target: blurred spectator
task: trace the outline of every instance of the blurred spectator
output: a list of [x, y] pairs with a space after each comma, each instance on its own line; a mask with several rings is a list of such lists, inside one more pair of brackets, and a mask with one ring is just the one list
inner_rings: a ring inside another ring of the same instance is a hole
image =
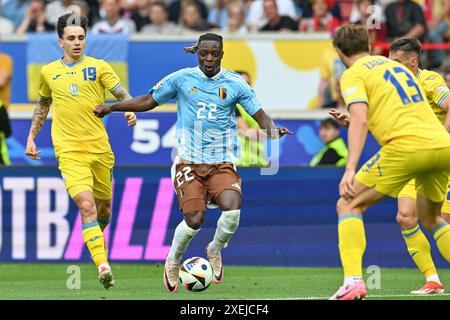
[[310, 166], [312, 167], [324, 165], [333, 165], [337, 167], [343, 167], [346, 165], [348, 156], [348, 150], [346, 145], [344, 141], [340, 136], [340, 126], [336, 120], [332, 118], [328, 118], [321, 121], [319, 132], [320, 138], [326, 145], [311, 159]]
[[106, 19], [95, 24], [92, 29], [92, 33], [109, 34], [120, 34], [118, 33], [127, 34], [134, 33], [136, 29], [134, 22], [132, 20], [121, 18], [120, 11], [119, 0], [103, 0], [101, 7], [106, 13]]
[[[447, 19], [450, 14], [450, 0], [434, 0], [437, 2], [441, 2], [441, 8], [437, 11], [438, 7], [434, 8], [433, 13], [433, 17], [429, 23], [428, 27], [429, 29], [428, 40], [433, 43], [442, 43], [447, 35], [449, 30], [449, 23]], [[429, 68], [435, 69], [440, 67], [444, 60], [445, 56], [445, 52], [442, 48], [437, 50], [429, 50]]]
[[243, 5], [244, 9], [245, 17], [246, 17], [250, 10], [250, 8], [252, 4], [255, 1], [253, 0], [237, 0]]
[[[296, 7], [299, 14], [302, 18], [311, 18], [313, 15], [312, 1], [310, 0], [294, 0], [295, 7]], [[330, 12], [333, 16], [334, 17], [340, 21], [342, 20], [341, 13], [341, 9], [339, 3], [339, 1], [331, 0], [327, 0], [327, 4]]]
[[339, 58], [334, 48], [330, 48], [324, 51], [320, 72], [320, 80], [318, 92], [318, 99], [317, 104], [313, 109], [328, 108], [334, 108], [343, 109], [345, 106], [341, 95], [339, 83], [342, 73], [347, 69]]
[[[100, 20], [99, 7], [99, 1], [97, 0], [81, 0], [85, 5], [86, 9], [82, 8], [82, 11], [86, 11], [86, 16], [88, 19], [88, 27], [91, 28], [95, 22], [99, 21]], [[82, 7], [78, 1], [79, 0], [74, 0], [74, 4], [76, 4], [81, 7]]]
[[119, 3], [120, 6], [123, 11], [122, 17], [126, 19], [130, 19], [134, 21], [136, 26], [137, 31], [140, 31], [143, 26], [152, 22], [148, 18], [148, 8], [150, 4], [151, 6], [152, 1], [146, 0], [120, 0]]
[[0, 36], [12, 34], [14, 31], [14, 26], [12, 22], [6, 18], [0, 16]]
[[245, 14], [243, 5], [238, 1], [234, 1], [229, 3], [227, 7], [228, 13], [228, 23], [226, 27], [222, 29], [223, 32], [232, 33], [244, 34], [248, 33], [248, 29], [245, 23]]
[[69, 8], [69, 7], [73, 5], [73, 0], [54, 0], [46, 5], [45, 11], [47, 18], [47, 22], [52, 25], [55, 26], [57, 21], [59, 17], [67, 13]]
[[[362, 12], [367, 13], [365, 10], [361, 11], [361, 2], [358, 0], [354, 0], [349, 19], [349, 23], [355, 23], [362, 20]], [[377, 7], [377, 11], [374, 13], [378, 16], [375, 18], [380, 19], [384, 22], [385, 21], [383, 13], [385, 8], [386, 7], [380, 4], [380, 0], [372, 0], [370, 5], [373, 5]]]
[[385, 10], [387, 29], [387, 37], [389, 42], [402, 37], [415, 38], [423, 41], [426, 34], [426, 24], [424, 14], [422, 8], [414, 2], [410, 0], [398, 0], [388, 5]]
[[[358, 24], [364, 25], [368, 27], [371, 40], [371, 43], [380, 42], [384, 42], [386, 39], [386, 26], [382, 19], [382, 12], [380, 8], [376, 9], [373, 7], [376, 3], [375, 0], [356, 0], [357, 15], [360, 19], [352, 22]], [[383, 48], [379, 47], [372, 47], [372, 51], [371, 53], [375, 55], [383, 53]]]
[[8, 55], [0, 52], [0, 166], [10, 165], [10, 163], [6, 141], [6, 138], [11, 135], [11, 127], [8, 115], [7, 109], [10, 103], [11, 89], [11, 85], [13, 70], [13, 62], [12, 58]]
[[83, 0], [73, 0], [73, 5], [69, 8], [71, 12], [77, 13], [80, 15], [87, 17], [89, 17], [90, 13], [90, 10], [88, 4]]
[[288, 16], [279, 16], [276, 0], [263, 0], [263, 5], [265, 18], [267, 19], [268, 23], [261, 28], [260, 31], [279, 31], [283, 32], [296, 31], [297, 29], [297, 23], [293, 19]]
[[193, 4], [197, 5], [197, 7], [200, 13], [202, 19], [207, 20], [208, 16], [208, 10], [206, 6], [202, 1], [196, 0], [176, 0], [170, 4], [168, 9], [169, 13], [169, 20], [175, 23], [179, 23], [182, 19], [182, 14], [181, 13], [184, 7], [188, 5]]
[[148, 0], [119, 0], [119, 5], [120, 7], [124, 12], [123, 16], [128, 19], [130, 19], [134, 11], [141, 9], [145, 10], [147, 8], [148, 4]]
[[13, 62], [12, 57], [4, 53], [0, 52], [0, 100], [7, 109], [10, 104], [11, 88], [11, 84], [13, 72]]
[[[245, 110], [241, 105], [237, 104], [236, 109], [238, 136], [240, 147], [240, 159], [236, 165], [241, 167], [256, 166], [260, 167], [263, 166], [268, 166], [268, 162], [266, 158], [266, 154], [263, 141], [266, 139], [266, 135], [260, 128], [257, 122]], [[247, 83], [251, 86], [251, 78], [249, 73], [245, 71], [235, 71], [242, 76]]]
[[158, 1], [150, 4], [148, 11], [149, 21], [150, 19], [151, 23], [143, 26], [140, 33], [156, 34], [172, 33], [180, 29], [177, 25], [170, 21], [168, 21], [168, 12], [164, 2]]
[[[268, 22], [264, 14], [264, 8], [263, 4], [264, 0], [254, 0], [251, 4], [249, 10], [246, 20], [246, 24], [251, 32], [255, 32], [259, 31], [262, 27], [268, 23]], [[294, 4], [292, 0], [276, 0], [279, 15], [284, 16], [288, 16], [295, 20], [298, 18], [296, 12]]]
[[208, 16], [208, 22], [215, 25], [219, 26], [220, 28], [224, 28], [227, 26], [228, 22], [228, 12], [227, 7], [230, 2], [230, 0], [216, 0], [216, 5], [213, 7], [211, 9]]
[[14, 29], [17, 29], [19, 25], [20, 25], [24, 18], [30, 2], [29, 0], [10, 0], [0, 8], [2, 9], [1, 15], [10, 21], [11, 21], [14, 26]]
[[199, 7], [195, 4], [188, 4], [183, 7], [182, 14], [182, 18], [181, 25], [183, 29], [194, 31], [205, 31], [216, 28], [218, 27], [209, 23], [209, 22], [202, 18]]
[[11, 136], [12, 131], [7, 109], [6, 108], [3, 104], [1, 100], [0, 103], [0, 166], [7, 166], [11, 165], [7, 146], [6, 139], [10, 136]]
[[340, 21], [330, 13], [328, 5], [327, 0], [313, 0], [313, 16], [310, 18], [305, 18], [300, 20], [299, 27], [299, 31], [304, 32], [329, 32], [331, 35], [340, 26]]
[[32, 0], [28, 8], [24, 19], [21, 24], [16, 31], [17, 34], [23, 34], [29, 32], [36, 32], [40, 33], [43, 32], [54, 31], [55, 27], [51, 24], [46, 21], [45, 6], [44, 0]]

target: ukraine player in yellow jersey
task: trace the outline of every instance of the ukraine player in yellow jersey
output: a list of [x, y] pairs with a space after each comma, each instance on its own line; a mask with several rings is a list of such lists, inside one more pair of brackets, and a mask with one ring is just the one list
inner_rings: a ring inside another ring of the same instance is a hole
[[[424, 275], [426, 279], [426, 283], [421, 289], [412, 291], [411, 294], [435, 294], [444, 292], [444, 288], [439, 278], [431, 256], [431, 252], [429, 242], [419, 227], [416, 209], [416, 198], [415, 181], [412, 179], [398, 195], [398, 206], [397, 221], [401, 228], [403, 236], [409, 252], [419, 269]], [[448, 132], [450, 128], [450, 91], [441, 75], [435, 72], [423, 69], [419, 69], [419, 65], [421, 50], [421, 45], [418, 39], [411, 38], [404, 38], [396, 41], [391, 44], [389, 56], [392, 60], [400, 62], [415, 74], [429, 104], [441, 123], [444, 125]], [[450, 223], [450, 202], [447, 197], [441, 210], [443, 218]]]
[[[416, 208], [416, 198], [415, 181], [413, 178], [401, 191], [398, 196], [398, 204], [397, 221], [401, 228], [403, 237], [407, 245], [408, 250], [419, 269], [424, 275], [426, 279], [426, 283], [421, 289], [412, 291], [411, 294], [438, 294], [444, 292], [444, 288], [440, 280], [431, 256], [431, 252], [429, 243], [419, 226]], [[427, 100], [432, 109], [437, 116], [440, 122], [444, 124], [447, 131], [450, 131], [450, 114], [448, 111], [450, 108], [450, 91], [446, 84], [445, 80], [437, 73], [432, 71], [419, 69], [419, 65], [421, 50], [421, 46], [420, 41], [414, 38], [402, 38], [392, 43], [389, 54], [389, 58], [404, 65], [414, 74], [415, 74], [420, 86], [424, 91]], [[447, 197], [442, 208], [442, 217], [448, 222], [450, 222], [450, 201], [448, 197], [450, 193], [448, 189]], [[338, 119], [341, 125], [348, 126], [349, 115], [333, 110], [329, 113]]]
[[[369, 55], [369, 38], [368, 31], [364, 26], [352, 25], [343, 25], [335, 34], [333, 42], [340, 58], [348, 68], [343, 74], [340, 85], [343, 97], [351, 115], [348, 133], [349, 154], [346, 169], [339, 185], [340, 198], [336, 204], [339, 218], [338, 231], [340, 255], [344, 272], [344, 283], [330, 299], [337, 300], [351, 300], [364, 298], [367, 294], [362, 272], [362, 260], [366, 244], [363, 218], [363, 214], [369, 207], [387, 196], [396, 197], [411, 179], [416, 178], [417, 202], [417, 210], [420, 221], [426, 229], [432, 231], [438, 247], [445, 259], [450, 263], [450, 227], [439, 214], [446, 195], [448, 176], [450, 172], [450, 136], [434, 114], [426, 100], [425, 94], [411, 71], [401, 64], [385, 57]], [[356, 173], [355, 172], [369, 129], [383, 148]]]
[[[114, 279], [107, 258], [106, 244], [103, 235], [103, 231], [109, 223], [111, 215], [112, 173], [114, 158], [103, 122], [92, 114], [95, 106], [105, 101], [105, 90], [109, 90], [118, 99], [127, 100], [132, 98], [121, 85], [120, 80], [107, 62], [84, 55], [86, 40], [87, 18], [69, 12], [58, 19], [57, 26], [60, 47], [64, 49], [64, 57], [42, 67], [39, 91], [40, 100], [34, 112], [25, 152], [31, 159], [40, 159], [38, 150], [34, 141], [47, 117], [51, 104], [53, 112], [53, 118], [51, 132], [56, 157], [68, 192], [79, 208], [83, 222], [82, 231], [84, 239], [99, 272], [99, 281], [107, 288], [114, 286]], [[135, 125], [137, 120], [135, 114], [131, 112], [125, 115], [129, 126]]]

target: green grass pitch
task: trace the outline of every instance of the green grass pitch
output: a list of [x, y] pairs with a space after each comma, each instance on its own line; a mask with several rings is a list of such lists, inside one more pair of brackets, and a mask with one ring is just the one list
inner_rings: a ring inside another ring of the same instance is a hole
[[[24, 264], [2, 263], [0, 267], [0, 299], [84, 299], [88, 300], [97, 299], [111, 300], [116, 299], [145, 299], [158, 300], [181, 299], [193, 300], [216, 299], [235, 299], [240, 300], [251, 299], [325, 299], [336, 291], [342, 280], [342, 270], [337, 268], [238, 267], [226, 266], [224, 281], [218, 285], [212, 283], [208, 290], [198, 293], [188, 292], [182, 286], [176, 294], [166, 293], [162, 283], [162, 265], [126, 264], [112, 264], [113, 270], [116, 280], [116, 287], [106, 290], [98, 283], [95, 267], [91, 264], [76, 264], [80, 269], [80, 289], [67, 289], [67, 282], [70, 275], [67, 271], [70, 264]], [[415, 297], [409, 295], [410, 291], [423, 285], [423, 279], [419, 271], [412, 269], [403, 269], [381, 268], [381, 289], [370, 290], [368, 299], [450, 299], [450, 295]], [[450, 269], [440, 270], [441, 281], [450, 288]]]

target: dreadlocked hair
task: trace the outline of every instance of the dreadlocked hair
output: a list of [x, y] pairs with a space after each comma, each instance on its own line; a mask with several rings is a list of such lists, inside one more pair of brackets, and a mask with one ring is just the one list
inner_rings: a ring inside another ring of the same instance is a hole
[[211, 33], [207, 33], [202, 35], [201, 35], [198, 40], [198, 42], [186, 47], [184, 47], [184, 51], [185, 53], [189, 53], [193, 54], [198, 52], [197, 51], [199, 45], [202, 41], [206, 41], [210, 40], [211, 41], [218, 41], [223, 48], [223, 37], [217, 34]]

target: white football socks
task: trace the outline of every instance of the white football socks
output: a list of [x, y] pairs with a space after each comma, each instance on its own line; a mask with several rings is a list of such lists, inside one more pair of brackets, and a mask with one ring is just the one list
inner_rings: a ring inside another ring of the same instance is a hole
[[209, 250], [214, 253], [218, 253], [222, 248], [226, 246], [228, 242], [234, 234], [239, 224], [240, 216], [240, 210], [231, 210], [227, 211], [223, 211], [220, 217], [217, 222], [217, 226], [215, 234], [213, 240], [209, 245]]
[[437, 283], [442, 284], [438, 275], [439, 274], [436, 274], [428, 276], [427, 275], [426, 280], [427, 282], [432, 281], [436, 282]]
[[354, 284], [358, 282], [364, 281], [363, 277], [361, 276], [349, 276], [344, 278], [344, 286], [350, 285]]
[[190, 228], [186, 223], [184, 219], [177, 227], [175, 231], [170, 250], [168, 254], [167, 259], [172, 263], [176, 264], [180, 264], [181, 259], [193, 237], [201, 230], [199, 229], [195, 230]]

